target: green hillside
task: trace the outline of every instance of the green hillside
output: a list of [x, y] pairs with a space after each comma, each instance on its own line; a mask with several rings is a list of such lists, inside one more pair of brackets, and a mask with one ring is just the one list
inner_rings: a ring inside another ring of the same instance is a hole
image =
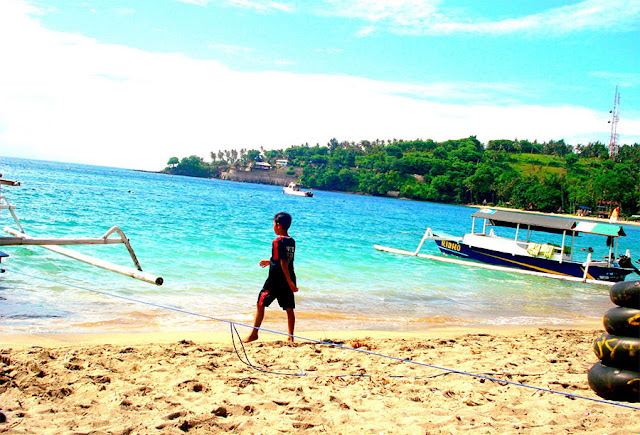
[[525, 141], [491, 140], [485, 145], [473, 137], [437, 142], [430, 140], [412, 140], [343, 142], [333, 139], [325, 146], [307, 144], [279, 150], [234, 150], [212, 153], [210, 164], [197, 156], [184, 157], [181, 161], [173, 156], [164, 172], [168, 173], [219, 178], [221, 172], [233, 167], [246, 168], [260, 161], [268, 162], [275, 166], [276, 159], [286, 159], [289, 166], [301, 168], [300, 182], [310, 188], [351, 192], [385, 196], [398, 196], [411, 199], [461, 204], [479, 204], [483, 203], [552, 212], [575, 212], [580, 206], [595, 210], [605, 202], [611, 207], [619, 206], [622, 217], [639, 214], [640, 204], [640, 144], [622, 145], [616, 159], [610, 159], [605, 146], [599, 143], [571, 146], [561, 140], [542, 143]]

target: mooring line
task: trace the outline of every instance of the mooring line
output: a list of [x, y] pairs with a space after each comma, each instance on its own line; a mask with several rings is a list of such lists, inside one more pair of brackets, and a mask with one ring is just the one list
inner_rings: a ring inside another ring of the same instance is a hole
[[[499, 383], [509, 385], [531, 389], [541, 392], [556, 394], [575, 399], [581, 399], [603, 404], [637, 410], [640, 410], [640, 407], [594, 398], [549, 389], [496, 378], [489, 376], [467, 372], [420, 362], [383, 354], [359, 348], [353, 348], [337, 344], [289, 334], [277, 331], [261, 328], [256, 328], [263, 332], [290, 337], [301, 340], [346, 350], [355, 351], [369, 355], [434, 369], [441, 370], [445, 372], [467, 376]], [[235, 325], [253, 329], [253, 326], [211, 316], [193, 312], [178, 308], [155, 303], [84, 287], [75, 284], [65, 283], [34, 275], [5, 268], [6, 271], [60, 285], [65, 285], [70, 287], [132, 302], [181, 313], [229, 324], [233, 327]], [[277, 374], [292, 376], [292, 374], [280, 373], [273, 373]], [[254, 366], [253, 367], [260, 371], [267, 371], [263, 369], [260, 370]], [[305, 376], [301, 373], [294, 376]]]
[[[307, 376], [307, 375], [303, 368], [302, 371], [298, 373], [290, 373], [278, 372], [263, 368], [257, 366], [250, 361], [243, 343], [239, 333], [236, 328], [235, 323], [231, 322], [230, 326], [232, 342], [235, 352], [241, 362], [255, 370], [260, 372], [278, 375], [289, 376]], [[241, 345], [241, 348], [244, 355], [244, 359], [240, 354], [236, 345], [236, 340], [235, 342], [236, 335]], [[263, 331], [265, 331], [261, 328], [257, 328]]]

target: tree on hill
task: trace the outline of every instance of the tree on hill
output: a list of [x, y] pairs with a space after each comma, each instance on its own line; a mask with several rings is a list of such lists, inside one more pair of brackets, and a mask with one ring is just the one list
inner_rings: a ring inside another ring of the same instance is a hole
[[176, 157], [171, 157], [168, 161], [167, 165], [172, 168], [179, 164], [179, 159]]

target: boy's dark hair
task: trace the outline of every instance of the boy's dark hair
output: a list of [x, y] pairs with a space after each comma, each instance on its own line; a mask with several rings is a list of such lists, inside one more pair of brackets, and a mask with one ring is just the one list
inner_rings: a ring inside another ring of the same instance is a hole
[[284, 230], [288, 230], [291, 224], [292, 220], [292, 219], [291, 215], [285, 212], [281, 212], [277, 214], [276, 214], [274, 218], [274, 222], [281, 225]]

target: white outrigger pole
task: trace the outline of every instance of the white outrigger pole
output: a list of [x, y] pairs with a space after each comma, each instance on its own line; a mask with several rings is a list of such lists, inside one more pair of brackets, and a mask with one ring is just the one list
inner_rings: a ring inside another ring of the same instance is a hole
[[[27, 235], [15, 212], [15, 205], [10, 204], [6, 198], [1, 194], [1, 185], [20, 186], [19, 182], [0, 178], [0, 210], [9, 210], [18, 229], [18, 230], [5, 226], [4, 230], [14, 237], [0, 237], [0, 246], [15, 246], [19, 245], [28, 246], [40, 246], [46, 249], [88, 264], [150, 283], [158, 285], [163, 285], [163, 278], [143, 271], [127, 237], [116, 225], [112, 227], [100, 237], [92, 238], [38, 238]], [[122, 266], [77, 252], [70, 249], [61, 247], [61, 245], [86, 245], [119, 244], [124, 243], [136, 268]], [[115, 234], [119, 237], [109, 237]]]

